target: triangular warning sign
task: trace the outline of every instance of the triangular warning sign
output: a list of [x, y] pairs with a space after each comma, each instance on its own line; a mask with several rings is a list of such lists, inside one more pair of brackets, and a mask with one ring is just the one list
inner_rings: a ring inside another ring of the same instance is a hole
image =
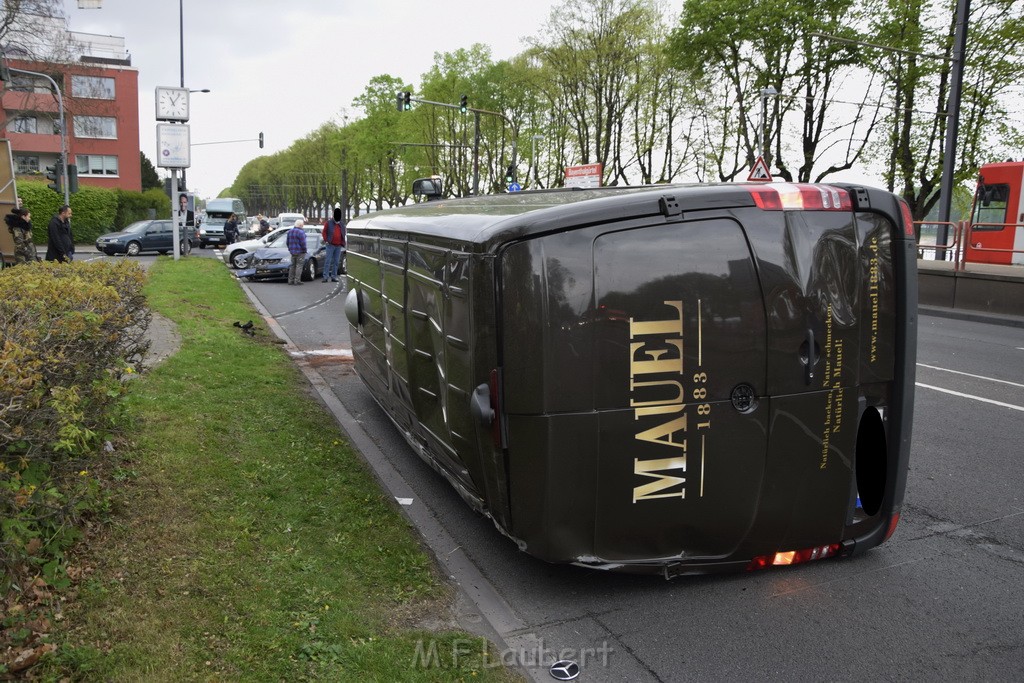
[[773, 180], [764, 158], [759, 156], [755, 162], [747, 179], [749, 181], [771, 182]]

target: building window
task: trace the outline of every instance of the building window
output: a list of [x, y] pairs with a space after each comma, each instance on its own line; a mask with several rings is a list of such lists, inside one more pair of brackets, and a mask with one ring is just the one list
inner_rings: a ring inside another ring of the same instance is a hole
[[115, 99], [115, 87], [113, 78], [106, 77], [75, 75], [71, 75], [71, 94], [75, 97], [111, 100]]
[[48, 81], [42, 78], [23, 74], [12, 74], [10, 82], [7, 85], [7, 89], [13, 91], [43, 94], [51, 93], [52, 89]]
[[117, 139], [117, 133], [116, 118], [112, 117], [90, 116], [75, 116], [73, 128], [75, 136], [81, 138], [96, 138]]
[[118, 176], [118, 157], [110, 155], [76, 155], [76, 163], [79, 176]]
[[11, 119], [8, 125], [8, 131], [14, 133], [29, 133], [33, 134], [37, 133], [37, 126], [38, 122], [36, 117], [32, 116], [20, 116]]
[[18, 174], [27, 174], [38, 173], [40, 169], [39, 164], [39, 157], [31, 155], [15, 155], [15, 162]]

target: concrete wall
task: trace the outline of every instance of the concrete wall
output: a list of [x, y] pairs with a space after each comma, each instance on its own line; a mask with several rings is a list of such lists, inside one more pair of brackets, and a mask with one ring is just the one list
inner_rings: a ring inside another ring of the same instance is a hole
[[985, 264], [968, 264], [965, 271], [954, 271], [952, 262], [919, 261], [919, 304], [924, 305], [1010, 315], [1024, 316], [1024, 266], [993, 266]]

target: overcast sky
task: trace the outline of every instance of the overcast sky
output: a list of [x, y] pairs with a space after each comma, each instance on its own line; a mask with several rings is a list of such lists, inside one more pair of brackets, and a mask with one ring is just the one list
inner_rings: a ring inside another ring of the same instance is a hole
[[[508, 58], [524, 50], [523, 38], [538, 36], [554, 5], [553, 0], [517, 0], [505, 3], [470, 0], [183, 0], [185, 86], [194, 89], [210, 88], [210, 94], [192, 94], [190, 123], [192, 144], [247, 139], [253, 142], [193, 146], [187, 177], [190, 188], [205, 197], [215, 196], [232, 183], [242, 165], [254, 157], [284, 149], [326, 122], [356, 115], [350, 105], [375, 75], [388, 74], [416, 84], [433, 63], [434, 52], [450, 52], [479, 42], [490, 46], [494, 60]], [[72, 31], [124, 37], [133, 65], [139, 72], [140, 146], [150, 160], [156, 162], [154, 87], [180, 85], [179, 0], [102, 0], [101, 10], [78, 10], [76, 0], [65, 0]], [[672, 17], [678, 17], [684, 0], [670, 0], [667, 4]], [[266, 147], [261, 151], [255, 140], [262, 130]]]

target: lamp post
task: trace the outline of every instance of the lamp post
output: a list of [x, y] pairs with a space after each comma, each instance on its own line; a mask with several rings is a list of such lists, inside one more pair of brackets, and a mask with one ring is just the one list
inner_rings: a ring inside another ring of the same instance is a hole
[[53, 78], [47, 74], [11, 67], [7, 67], [10, 72], [25, 74], [46, 79], [54, 90], [58, 102], [61, 151], [60, 154], [63, 161], [61, 168], [55, 169], [60, 175], [64, 198], [64, 204], [70, 204], [70, 192], [68, 180], [68, 157], [69, 153], [66, 136], [66, 126], [64, 104], [61, 90]]
[[761, 91], [761, 120], [759, 128], [760, 132], [760, 157], [765, 160], [765, 164], [769, 165], [766, 135], [767, 115], [766, 113], [768, 97], [774, 97], [780, 94], [774, 87], [770, 86]]
[[[531, 136], [531, 170], [532, 170], [534, 179], [537, 179], [537, 171], [535, 149], [536, 141], [545, 139], [543, 134], [535, 134]], [[529, 179], [529, 172], [528, 177]]]
[[185, 88], [184, 75], [184, 44], [183, 21], [183, 0], [179, 0], [179, 37], [180, 73], [180, 87]]

